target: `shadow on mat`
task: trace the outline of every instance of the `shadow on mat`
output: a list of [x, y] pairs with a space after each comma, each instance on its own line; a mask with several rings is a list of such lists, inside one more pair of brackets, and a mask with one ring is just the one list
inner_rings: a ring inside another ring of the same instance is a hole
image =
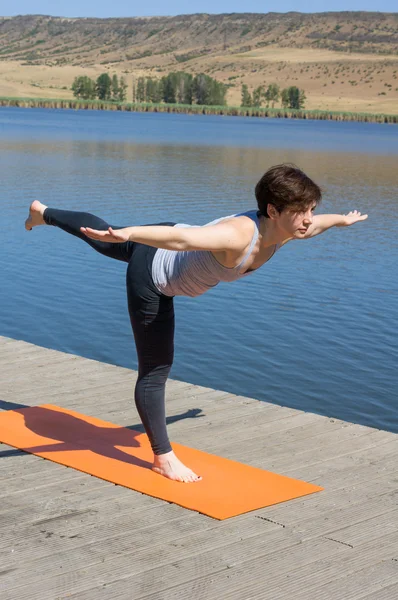
[[[100, 455], [145, 468], [151, 468], [152, 464], [120, 450], [115, 446], [139, 447], [140, 443], [136, 438], [139, 433], [144, 430], [142, 424], [125, 428], [113, 427], [98, 427], [74, 416], [49, 409], [40, 407], [31, 407], [10, 402], [0, 401], [0, 408], [7, 410], [14, 410], [23, 414], [25, 421], [25, 426], [33, 432], [41, 436], [54, 440], [54, 444], [45, 445], [15, 450], [0, 452], [0, 457], [13, 456], [25, 453], [50, 452], [54, 451], [89, 450]], [[201, 416], [201, 409], [191, 409], [182, 414], [167, 418], [167, 424], [186, 418], [196, 418]], [[23, 408], [30, 408], [28, 412], [21, 412]]]
[[97, 454], [126, 463], [147, 468], [152, 467], [151, 463], [130, 455], [115, 446], [122, 446], [136, 448], [140, 446], [140, 442], [136, 439], [138, 434], [133, 431], [118, 427], [102, 427], [94, 425], [74, 416], [43, 407], [33, 407], [23, 413], [26, 428], [38, 435], [54, 440], [54, 444], [46, 444], [23, 448], [27, 452], [33, 453], [44, 452], [49, 453], [51, 452], [89, 450]]

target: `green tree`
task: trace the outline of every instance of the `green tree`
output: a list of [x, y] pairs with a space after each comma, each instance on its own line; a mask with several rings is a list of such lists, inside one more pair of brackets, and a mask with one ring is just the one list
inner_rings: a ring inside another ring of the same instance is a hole
[[96, 86], [93, 80], [86, 76], [80, 76], [75, 78], [71, 88], [75, 97], [85, 99], [94, 99], [96, 96]]
[[162, 78], [163, 96], [163, 101], [166, 103], [176, 103], [176, 84], [174, 76], [174, 73], [170, 73], [170, 74]]
[[119, 85], [118, 78], [116, 74], [114, 74], [111, 81], [111, 95], [113, 100], [118, 100], [119, 98]]
[[289, 93], [288, 88], [286, 88], [282, 90], [281, 95], [281, 101], [282, 107], [286, 108], [289, 107], [290, 101], [289, 97]]
[[112, 82], [110, 76], [106, 73], [99, 75], [96, 81], [96, 89], [97, 95], [100, 100], [110, 100], [111, 96], [111, 88]]
[[194, 78], [193, 83], [193, 95], [197, 104], [200, 105], [206, 105], [210, 104], [210, 77], [202, 73], [200, 73]]
[[193, 75], [183, 72], [176, 72], [176, 99], [178, 103], [183, 104], [192, 104], [193, 98]]
[[161, 83], [158, 79], [146, 78], [145, 83], [145, 94], [146, 102], [150, 102], [157, 103], [161, 102], [162, 98]]
[[272, 108], [274, 108], [275, 102], [279, 101], [280, 93], [280, 89], [278, 85], [276, 84], [270, 84], [267, 89], [265, 93], [265, 99], [267, 103], [267, 106], [269, 106], [269, 103], [272, 103]]
[[251, 95], [248, 90], [248, 86], [245, 84], [242, 85], [241, 94], [241, 106], [244, 107], [251, 107], [252, 105], [252, 99]]
[[300, 92], [299, 88], [295, 86], [292, 86], [288, 88], [289, 96], [289, 108], [295, 109], [299, 109], [300, 108], [300, 104], [299, 100], [300, 96]]
[[143, 77], [139, 77], [137, 81], [136, 94], [136, 101], [139, 102], [145, 102], [146, 98], [146, 91], [145, 78]]
[[146, 78], [145, 83], [145, 98], [147, 102], [154, 102], [153, 96], [154, 98], [156, 84], [154, 80], [151, 78]]
[[209, 97], [208, 104], [213, 105], [221, 106], [226, 105], [226, 100], [225, 98], [227, 90], [228, 89], [226, 85], [212, 78], [208, 78], [210, 79], [209, 83], [210, 91]]
[[163, 95], [163, 84], [162, 80], [154, 80], [153, 101], [155, 103], [159, 103], [162, 101]]
[[261, 107], [262, 102], [264, 98], [265, 92], [265, 91], [263, 86], [259, 86], [253, 90], [252, 99], [252, 105], [255, 107]]
[[300, 109], [304, 109], [305, 105], [306, 97], [304, 90], [300, 89], [299, 92], [299, 107]]
[[118, 94], [117, 98], [120, 102], [124, 102], [126, 101], [127, 89], [127, 84], [124, 78], [125, 77], [121, 77], [118, 89]]
[[227, 88], [225, 84], [217, 81], [206, 74], [200, 73], [193, 80], [192, 85], [193, 97], [198, 105], [225, 105], [226, 103], [225, 99]]
[[304, 108], [306, 97], [304, 91], [295, 86], [290, 86], [289, 88], [285, 88], [282, 92], [282, 106], [287, 107], [293, 109], [300, 109]]

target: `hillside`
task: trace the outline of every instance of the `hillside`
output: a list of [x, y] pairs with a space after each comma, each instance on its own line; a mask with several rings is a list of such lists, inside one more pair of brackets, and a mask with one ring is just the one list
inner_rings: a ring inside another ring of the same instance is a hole
[[131, 89], [133, 78], [143, 74], [157, 78], [173, 70], [184, 70], [192, 73], [205, 72], [229, 85], [228, 104], [239, 104], [241, 84], [246, 82], [250, 88], [274, 82], [282, 86], [297, 85], [305, 90], [308, 98], [306, 107], [398, 113], [398, 14], [354, 12], [306, 14], [289, 13], [205, 15], [201, 14], [166, 17], [107, 19], [82, 18], [74, 19], [34, 15], [0, 18], [0, 96], [71, 97], [70, 87], [74, 77], [84, 74], [94, 77], [104, 71], [125, 76]]

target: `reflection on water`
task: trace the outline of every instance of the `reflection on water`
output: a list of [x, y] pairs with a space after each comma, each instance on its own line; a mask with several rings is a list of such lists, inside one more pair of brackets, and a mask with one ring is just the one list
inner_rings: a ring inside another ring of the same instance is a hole
[[54, 228], [41, 228], [26, 234], [23, 222], [28, 204], [36, 197], [53, 206], [93, 212], [119, 226], [168, 220], [201, 224], [223, 215], [254, 208], [254, 185], [269, 165], [294, 161], [324, 188], [324, 202], [318, 212], [344, 212], [356, 208], [369, 214], [369, 220], [351, 228], [334, 229], [312, 240], [289, 243], [263, 269], [239, 282], [222, 284], [198, 299], [177, 298], [176, 357], [172, 377], [342, 419], [398, 431], [397, 389], [397, 349], [394, 328], [397, 318], [397, 169], [398, 142], [393, 127], [345, 123], [270, 121], [205, 117], [103, 113], [1, 109], [0, 120], [2, 238], [0, 260], [4, 283], [0, 288], [0, 334], [134, 368], [136, 361], [127, 313], [124, 286], [124, 265], [95, 254], [89, 247]]

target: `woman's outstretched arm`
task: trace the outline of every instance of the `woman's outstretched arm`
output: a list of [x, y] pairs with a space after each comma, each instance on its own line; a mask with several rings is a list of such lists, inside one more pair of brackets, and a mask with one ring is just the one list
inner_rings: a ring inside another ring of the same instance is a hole
[[333, 214], [329, 214], [315, 215], [311, 224], [308, 229], [307, 233], [300, 239], [307, 239], [320, 234], [334, 226], [337, 227], [349, 226], [359, 221], [367, 220], [368, 216], [367, 214], [363, 215], [358, 211], [354, 210], [345, 215]]
[[120, 243], [128, 241], [133, 241], [159, 248], [179, 251], [184, 250], [235, 251], [240, 252], [244, 250], [250, 242], [253, 235], [254, 225], [249, 219], [245, 219], [245, 224], [230, 221], [210, 226], [196, 227], [146, 226], [127, 227], [122, 229], [113, 230], [110, 226], [108, 230], [102, 231], [82, 227], [81, 232], [91, 239], [107, 242]]

